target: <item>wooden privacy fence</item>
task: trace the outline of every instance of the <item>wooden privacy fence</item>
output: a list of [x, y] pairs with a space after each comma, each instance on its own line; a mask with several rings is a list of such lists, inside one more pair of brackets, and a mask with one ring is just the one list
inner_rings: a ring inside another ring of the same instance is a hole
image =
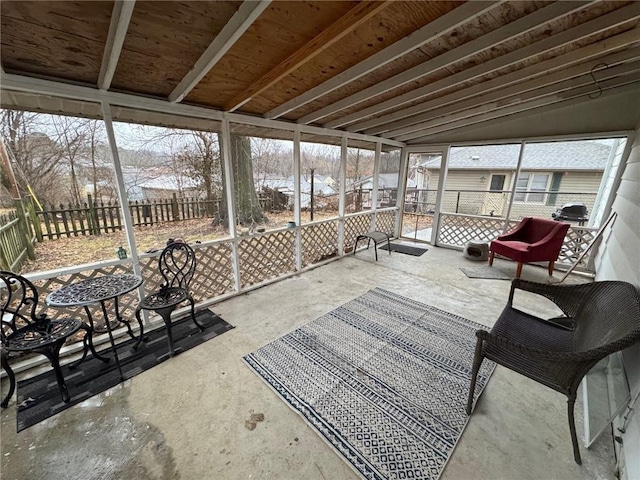
[[26, 258], [35, 259], [35, 253], [34, 246], [36, 239], [29, 216], [29, 212], [24, 207], [22, 200], [16, 200], [16, 210], [5, 215], [0, 215], [0, 269], [4, 270], [19, 271]]
[[[17, 271], [27, 257], [33, 258], [34, 252], [33, 246], [36, 241], [83, 235], [95, 235], [122, 230], [124, 226], [120, 207], [117, 202], [97, 202], [88, 195], [87, 201], [82, 205], [73, 205], [45, 206], [42, 211], [37, 211], [32, 198], [28, 196], [21, 200], [16, 200], [16, 210], [0, 216], [0, 268]], [[202, 218], [213, 218], [220, 208], [216, 200], [206, 200], [194, 198], [178, 198], [175, 194], [172, 198], [129, 202], [129, 209], [134, 226], [148, 226], [165, 222]]]
[[[115, 201], [101, 202], [93, 200], [89, 194], [87, 201], [82, 205], [71, 205], [47, 206], [41, 211], [36, 214], [41, 233], [37, 240], [52, 239], [82, 235], [95, 235], [122, 230], [124, 225], [119, 204]], [[174, 194], [172, 198], [141, 201], [130, 201], [128, 206], [134, 226], [149, 226], [164, 222], [203, 218], [214, 217], [218, 211], [218, 202], [214, 200], [206, 200], [194, 198], [179, 198]]]

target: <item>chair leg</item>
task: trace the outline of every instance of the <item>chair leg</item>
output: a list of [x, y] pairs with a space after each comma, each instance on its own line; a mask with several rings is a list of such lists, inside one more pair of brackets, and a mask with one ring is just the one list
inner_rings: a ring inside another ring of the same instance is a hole
[[548, 270], [549, 276], [551, 276], [553, 275], [554, 267], [554, 261], [550, 261], [548, 266]]
[[495, 253], [494, 252], [490, 252], [489, 261], [489, 266], [492, 266], [493, 264], [494, 257]]
[[579, 465], [581, 465], [581, 459], [577, 437], [576, 430], [574, 414], [574, 408], [576, 396], [574, 394], [568, 398], [568, 414], [569, 424], [573, 447], [574, 456], [575, 462]]
[[135, 315], [140, 328], [139, 335], [139, 336], [136, 343], [133, 348], [137, 351], [137, 349], [144, 338], [144, 330], [143, 323], [141, 317], [141, 311], [142, 309], [138, 307], [136, 310]]
[[70, 399], [70, 395], [62, 373], [59, 361], [59, 352], [64, 342], [62, 341], [54, 345], [46, 351], [42, 352], [49, 360], [53, 368], [57, 382], [59, 390], [61, 394], [62, 398], [65, 403], [69, 403]]
[[191, 317], [194, 324], [202, 331], [206, 328], [196, 320], [195, 309], [195, 302], [192, 296], [188, 297], [191, 307]]
[[1, 365], [7, 374], [10, 384], [9, 391], [2, 401], [0, 405], [2, 408], [6, 408], [15, 390], [16, 381], [14, 372], [10, 367], [8, 361], [8, 352], [3, 349], [1, 355]]
[[473, 400], [478, 372], [483, 360], [482, 351], [482, 340], [478, 339], [477, 341], [474, 358], [474, 361], [470, 386], [468, 401], [466, 409], [467, 415], [471, 415], [473, 403]]
[[169, 348], [169, 355], [173, 357], [176, 353], [174, 347], [172, 332], [171, 313], [175, 308], [162, 308], [155, 311], [160, 315], [164, 322], [166, 327], [167, 333], [167, 337]]
[[520, 278], [522, 272], [523, 264], [522, 262], [519, 262], [517, 267], [516, 278]]

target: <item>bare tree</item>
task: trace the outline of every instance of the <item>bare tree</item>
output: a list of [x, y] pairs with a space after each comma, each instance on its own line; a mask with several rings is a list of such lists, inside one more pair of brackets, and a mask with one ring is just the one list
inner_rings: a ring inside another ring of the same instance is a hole
[[87, 126], [87, 120], [65, 116], [52, 116], [51, 122], [57, 137], [56, 140], [63, 150], [64, 154], [64, 160], [69, 166], [69, 170], [70, 180], [68, 185], [70, 198], [73, 203], [79, 204], [81, 200], [81, 193], [79, 181], [79, 169], [83, 148], [86, 138], [85, 126]]
[[7, 149], [13, 164], [14, 171], [20, 191], [24, 194], [29, 194], [28, 186], [38, 196], [39, 201], [52, 203], [60, 197], [60, 191], [59, 186], [63, 184], [63, 172], [61, 168], [61, 162], [64, 156], [64, 149], [45, 133], [46, 129], [45, 115], [22, 111], [12, 110], [1, 110], [0, 115], [0, 129]]

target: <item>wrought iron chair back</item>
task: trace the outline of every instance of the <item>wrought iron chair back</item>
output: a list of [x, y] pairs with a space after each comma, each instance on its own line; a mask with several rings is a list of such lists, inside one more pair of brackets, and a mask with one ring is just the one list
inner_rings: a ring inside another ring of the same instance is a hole
[[161, 274], [165, 281], [163, 287], [174, 287], [188, 289], [190, 283], [194, 275], [196, 267], [196, 256], [194, 251], [188, 244], [180, 242], [174, 242], [167, 246], [160, 255], [158, 262], [158, 267]]
[[34, 285], [27, 279], [9, 271], [2, 271], [0, 274], [1, 281], [0, 286], [0, 298], [1, 302], [0, 307], [1, 335], [2, 343], [7, 345], [7, 337], [21, 328], [33, 324], [38, 324], [45, 328], [48, 322], [47, 318], [45, 314], [36, 314], [36, 310], [38, 305], [38, 292]]
[[10, 383], [9, 391], [0, 404], [3, 408], [6, 407], [15, 389], [16, 381], [14, 373], [9, 364], [9, 357], [12, 352], [32, 352], [44, 355], [48, 358], [53, 368], [61, 395], [64, 402], [70, 402], [70, 395], [61, 370], [59, 358], [61, 349], [67, 338], [73, 336], [81, 329], [85, 331], [83, 355], [81, 361], [86, 356], [87, 348], [92, 347], [89, 327], [80, 320], [66, 318], [58, 320], [51, 320], [43, 313], [36, 313], [39, 297], [37, 289], [30, 281], [19, 275], [9, 271], [0, 271], [0, 305], [1, 337], [0, 362], [2, 367], [7, 373]]
[[170, 243], [162, 252], [158, 261], [159, 270], [165, 282], [158, 291], [146, 295], [139, 304], [136, 310], [137, 321], [142, 324], [141, 315], [141, 310], [151, 310], [160, 315], [164, 322], [167, 330], [167, 336], [169, 347], [169, 356], [180, 352], [174, 348], [172, 333], [171, 313], [182, 303], [188, 301], [190, 305], [191, 319], [201, 331], [205, 328], [197, 322], [195, 311], [195, 301], [188, 288], [196, 270], [196, 256], [194, 250], [183, 241]]

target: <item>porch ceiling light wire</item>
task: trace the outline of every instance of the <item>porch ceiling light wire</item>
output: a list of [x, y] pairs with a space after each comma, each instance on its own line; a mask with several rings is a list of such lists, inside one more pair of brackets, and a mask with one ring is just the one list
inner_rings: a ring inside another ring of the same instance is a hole
[[598, 67], [603, 66], [605, 69], [610, 67], [609, 66], [608, 64], [604, 62], [600, 62], [592, 67], [590, 73], [594, 83], [598, 90], [599, 91], [594, 94], [595, 93], [591, 93], [587, 96], [591, 99], [596, 99], [602, 95], [603, 91], [594, 75], [594, 72]]

